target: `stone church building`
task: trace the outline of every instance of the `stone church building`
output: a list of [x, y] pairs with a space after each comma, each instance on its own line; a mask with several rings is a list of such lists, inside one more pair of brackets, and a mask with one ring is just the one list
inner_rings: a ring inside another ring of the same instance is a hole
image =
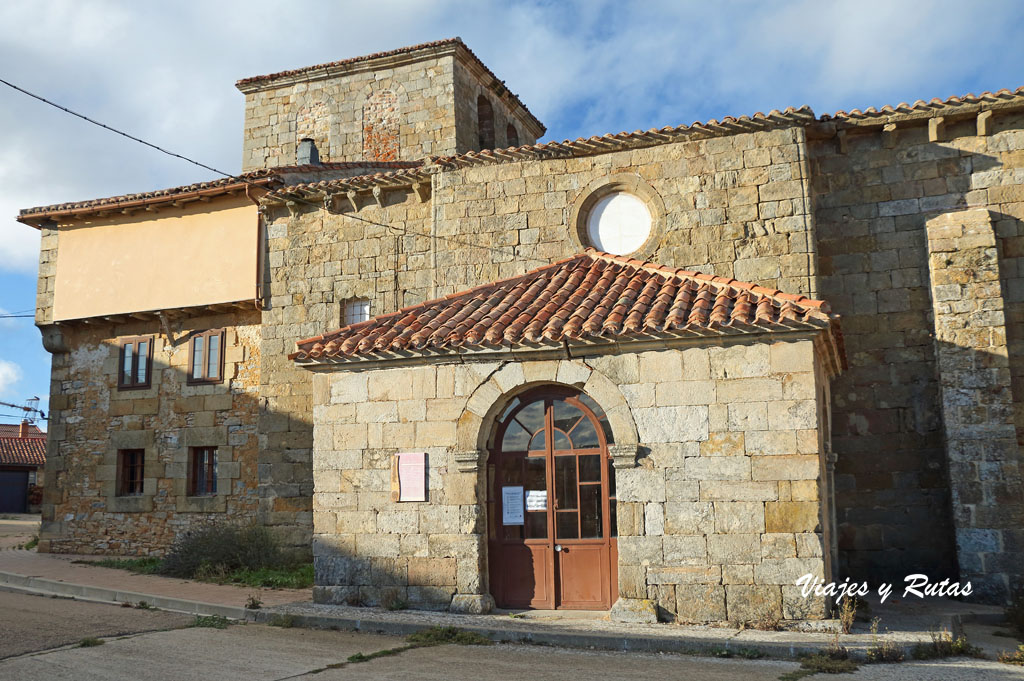
[[545, 126], [458, 38], [238, 81], [245, 98], [242, 175], [183, 187], [23, 210], [18, 219], [42, 231], [36, 323], [53, 358], [41, 551], [157, 555], [190, 528], [226, 521], [257, 521], [315, 557], [317, 602], [375, 605], [398, 599], [418, 607], [474, 612], [499, 607], [610, 609], [615, 615], [696, 621], [823, 617], [829, 604], [799, 595], [799, 577], [901, 582], [908, 573], [971, 581], [978, 598], [1004, 601], [1024, 562], [1020, 437], [1024, 408], [1024, 89], [819, 116], [806, 108], [559, 142], [539, 142]]

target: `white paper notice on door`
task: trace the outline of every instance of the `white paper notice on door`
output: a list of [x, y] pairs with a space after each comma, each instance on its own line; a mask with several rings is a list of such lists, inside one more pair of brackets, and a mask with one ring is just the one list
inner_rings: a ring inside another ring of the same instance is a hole
[[543, 511], [547, 510], [547, 490], [527, 490], [525, 498], [525, 506], [527, 511]]
[[503, 511], [502, 516], [504, 525], [523, 525], [524, 521], [523, 486], [504, 486], [502, 489], [502, 507]]

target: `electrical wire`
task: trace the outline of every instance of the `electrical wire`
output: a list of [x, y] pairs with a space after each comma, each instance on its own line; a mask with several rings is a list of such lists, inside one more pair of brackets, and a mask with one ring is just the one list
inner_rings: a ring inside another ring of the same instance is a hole
[[[183, 155], [166, 149], [143, 139], [98, 121], [23, 88], [0, 77], [0, 83], [12, 89], [68, 114], [133, 141], [144, 145], [166, 155], [179, 159], [227, 178], [253, 187], [263, 189], [258, 185], [244, 177], [226, 172]], [[333, 210], [324, 204], [320, 204], [298, 197], [294, 197], [295, 201], [323, 210], [330, 214], [355, 220], [396, 231], [406, 236], [416, 236], [437, 239], [464, 246], [484, 249], [506, 256], [517, 257], [514, 248], [511, 252], [488, 246], [461, 241], [452, 237], [410, 231], [408, 228], [378, 222], [350, 214]], [[525, 262], [535, 262], [548, 265], [548, 261], [526, 257]]]

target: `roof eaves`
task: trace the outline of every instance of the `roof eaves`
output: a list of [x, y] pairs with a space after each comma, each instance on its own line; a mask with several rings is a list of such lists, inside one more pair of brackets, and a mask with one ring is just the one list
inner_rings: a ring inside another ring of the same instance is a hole
[[751, 116], [728, 117], [678, 126], [667, 126], [659, 129], [641, 130], [581, 138], [575, 140], [553, 141], [503, 149], [472, 151], [446, 156], [430, 157], [432, 163], [445, 169], [455, 169], [471, 166], [553, 158], [566, 158], [595, 155], [631, 149], [651, 147], [664, 144], [813, 124], [817, 120], [810, 107], [804, 106], [799, 108], [790, 107], [783, 111], [773, 110], [766, 114], [758, 112]]
[[948, 115], [969, 115], [980, 111], [1024, 108], [1024, 87], [1020, 87], [1015, 90], [1003, 89], [993, 92], [986, 91], [977, 96], [972, 93], [960, 96], [954, 96], [944, 99], [934, 98], [928, 101], [918, 100], [911, 104], [902, 102], [894, 106], [887, 105], [880, 108], [870, 107], [863, 110], [855, 109], [848, 112], [840, 110], [832, 114], [825, 114], [820, 117], [820, 121], [853, 124], [878, 124]]

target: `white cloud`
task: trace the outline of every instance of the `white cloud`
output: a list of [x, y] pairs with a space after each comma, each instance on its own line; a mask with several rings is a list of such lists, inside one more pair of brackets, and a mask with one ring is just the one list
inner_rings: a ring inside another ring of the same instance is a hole
[[0, 359], [0, 396], [7, 396], [11, 394], [11, 388], [21, 379], [22, 375], [20, 367], [16, 363]]
[[[584, 0], [505, 3], [476, 0], [378, 0], [372, 3], [324, 3], [296, 0], [283, 11], [277, 1], [130, 3], [43, 0], [0, 5], [0, 58], [6, 78], [107, 123], [232, 173], [240, 168], [243, 97], [232, 86], [238, 78], [339, 59], [459, 34], [549, 128], [549, 139], [670, 125], [808, 103], [820, 113], [1022, 84], [1019, 66], [1024, 60], [1023, 3], [1006, 0], [902, 2], [883, 0], [699, 3], [670, 0]], [[118, 137], [5, 88], [0, 88], [0, 269], [32, 274], [37, 263], [38, 234], [12, 220], [18, 208], [149, 190], [208, 178], [207, 172]]]

